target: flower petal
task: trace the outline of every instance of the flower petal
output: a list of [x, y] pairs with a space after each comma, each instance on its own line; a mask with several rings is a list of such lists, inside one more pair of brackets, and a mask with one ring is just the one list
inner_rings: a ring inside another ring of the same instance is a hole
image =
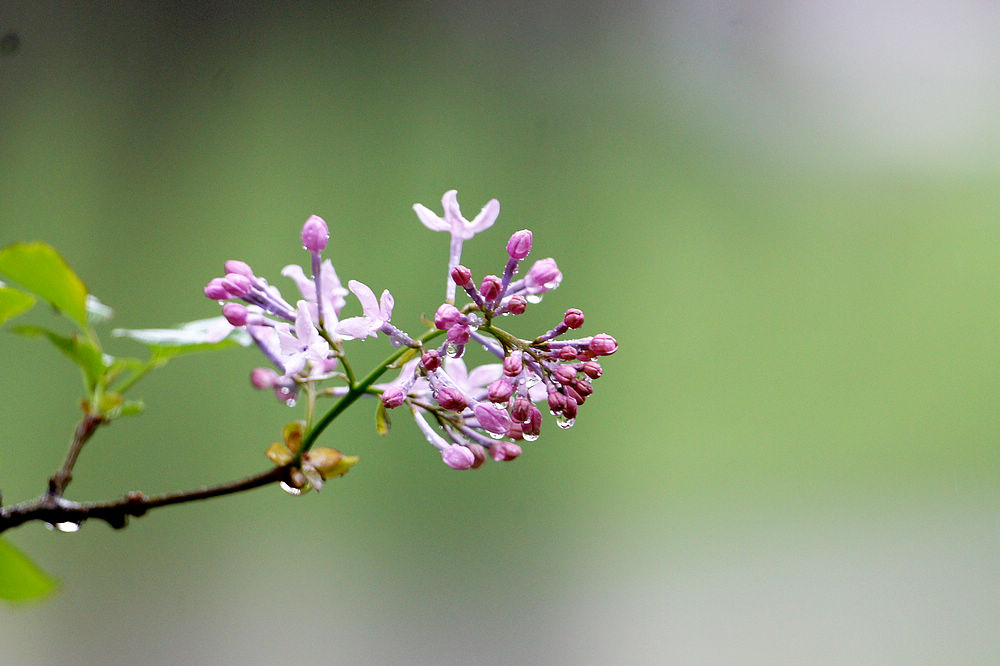
[[483, 207], [478, 215], [471, 221], [467, 227], [468, 231], [472, 233], [478, 233], [492, 226], [496, 220], [499, 214], [500, 206], [497, 199], [492, 199]]
[[394, 299], [389, 291], [387, 289], [382, 292], [380, 303], [380, 315], [383, 321], [387, 322], [390, 321], [394, 305]]
[[355, 280], [349, 280], [349, 289], [355, 294], [361, 304], [366, 317], [379, 317], [378, 303], [373, 291], [367, 285]]
[[434, 231], [450, 231], [450, 225], [443, 219], [426, 207], [421, 204], [414, 204], [413, 209], [422, 223], [428, 228]]
[[336, 333], [346, 338], [362, 339], [370, 336], [375, 338], [375, 333], [372, 332], [372, 320], [367, 317], [352, 317], [340, 321], [336, 327]]

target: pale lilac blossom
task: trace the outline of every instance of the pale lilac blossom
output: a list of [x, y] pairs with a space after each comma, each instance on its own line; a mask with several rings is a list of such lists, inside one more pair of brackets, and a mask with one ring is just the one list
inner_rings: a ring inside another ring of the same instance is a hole
[[336, 332], [346, 339], [363, 339], [369, 337], [375, 337], [381, 328], [390, 321], [394, 302], [393, 298], [388, 290], [384, 290], [379, 301], [376, 301], [375, 294], [367, 285], [352, 279], [349, 283], [349, 287], [361, 303], [364, 316], [344, 319], [337, 325]]
[[290, 325], [282, 323], [275, 326], [280, 350], [280, 361], [286, 377], [299, 374], [309, 366], [310, 374], [320, 375], [329, 372], [332, 367], [328, 362], [331, 351], [329, 344], [319, 333], [311, 317], [307, 303], [299, 300], [293, 335]]
[[293, 280], [296, 284], [303, 299], [309, 302], [310, 312], [315, 321], [319, 319], [320, 303], [323, 315], [323, 327], [329, 334], [333, 335], [337, 326], [339, 313], [346, 304], [345, 298], [348, 292], [342, 285], [330, 259], [326, 259], [319, 265], [319, 298], [317, 298], [316, 280], [307, 278], [301, 266], [294, 264], [286, 266], [282, 269], [281, 274]]
[[[449, 276], [452, 268], [459, 264], [463, 242], [472, 238], [478, 233], [492, 226], [499, 214], [500, 206], [496, 199], [491, 199], [481, 210], [477, 216], [470, 221], [463, 217], [457, 200], [457, 190], [448, 190], [442, 198], [443, 218], [421, 204], [415, 204], [413, 208], [421, 222], [428, 228], [434, 231], [448, 231], [451, 236], [448, 270]], [[449, 278], [446, 282], [446, 302], [454, 303], [455, 298], [455, 283]]]

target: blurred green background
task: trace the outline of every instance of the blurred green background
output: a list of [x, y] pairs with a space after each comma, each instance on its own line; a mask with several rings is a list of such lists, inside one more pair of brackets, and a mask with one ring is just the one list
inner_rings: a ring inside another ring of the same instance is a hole
[[[0, 71], [0, 244], [35, 239], [53, 243], [99, 297], [117, 310], [114, 326], [151, 328], [216, 314], [200, 290], [228, 258], [240, 258], [288, 289], [279, 268], [308, 260], [298, 241], [299, 226], [313, 212], [331, 223], [330, 255], [340, 274], [396, 295], [395, 322], [410, 330], [440, 302], [448, 238], [425, 231], [410, 208], [419, 201], [439, 211], [441, 193], [455, 187], [469, 217], [493, 196], [502, 201], [499, 223], [467, 245], [464, 261], [478, 274], [501, 270], [506, 236], [525, 226], [535, 230], [534, 257], [555, 256], [565, 281], [514, 329], [528, 336], [550, 327], [568, 306], [585, 309], [588, 333], [611, 332], [621, 343], [572, 431], [549, 422], [519, 460], [460, 474], [445, 467], [402, 414], [386, 439], [374, 435], [370, 403], [352, 411], [324, 441], [361, 456], [361, 465], [320, 493], [294, 499], [273, 488], [152, 513], [119, 533], [95, 523], [70, 536], [29, 524], [7, 535], [64, 583], [49, 602], [0, 608], [0, 662], [12, 664], [337, 663], [490, 664], [724, 663], [977, 664], [1000, 662], [1000, 467], [998, 277], [1000, 12], [993, 3], [923, 3], [900, 14], [890, 3], [673, 3], [212, 3], [0, 3]], [[83, 453], [69, 496], [87, 500], [183, 488], [254, 473], [291, 412], [248, 386], [253, 350], [181, 359], [138, 388], [148, 413], [103, 431]], [[36, 496], [62, 459], [76, 419], [77, 371], [40, 343], [1, 333], [0, 342], [0, 487], [8, 503]], [[383, 341], [356, 345], [362, 359], [382, 358]], [[139, 353], [126, 341], [113, 341], [112, 352]]]

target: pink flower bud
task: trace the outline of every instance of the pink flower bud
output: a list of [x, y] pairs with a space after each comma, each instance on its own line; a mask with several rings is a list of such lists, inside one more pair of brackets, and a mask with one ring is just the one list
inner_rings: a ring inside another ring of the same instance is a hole
[[491, 401], [497, 403], [506, 403], [510, 398], [513, 392], [513, 387], [511, 383], [501, 378], [490, 384], [488, 388], [488, 394]]
[[557, 380], [562, 384], [567, 384], [575, 380], [577, 372], [573, 366], [567, 365], [560, 365], [555, 370], [553, 374]]
[[237, 303], [226, 303], [222, 308], [223, 315], [230, 324], [236, 327], [244, 326], [247, 321], [248, 311], [246, 307]]
[[311, 252], [316, 253], [322, 252], [326, 247], [329, 237], [329, 231], [326, 222], [320, 217], [313, 214], [305, 223], [302, 229], [301, 238], [304, 247]]
[[516, 377], [522, 372], [523, 366], [522, 357], [520, 353], [516, 353], [509, 356], [506, 356], [503, 361], [503, 370], [505, 375], [509, 377]]
[[528, 292], [534, 294], [541, 293], [556, 288], [561, 281], [562, 275], [558, 268], [554, 259], [549, 258], [536, 261], [532, 266], [525, 278], [525, 282]]
[[224, 288], [229, 292], [231, 297], [242, 298], [246, 297], [252, 291], [252, 282], [250, 278], [238, 273], [229, 273], [223, 278], [221, 283]]
[[253, 370], [250, 377], [252, 386], [258, 389], [273, 388], [279, 380], [279, 375], [273, 369], [260, 367]]
[[474, 412], [477, 419], [482, 428], [492, 433], [502, 435], [506, 433], [511, 423], [509, 416], [505, 410], [502, 410], [489, 403], [480, 403], [475, 407]]
[[589, 350], [594, 354], [598, 356], [603, 356], [610, 355], [616, 352], [618, 347], [617, 341], [612, 336], [602, 333], [593, 337], [589, 345]]
[[570, 329], [578, 329], [584, 324], [584, 315], [582, 311], [575, 308], [571, 308], [565, 312], [563, 323]]
[[516, 232], [511, 236], [507, 244], [506, 248], [509, 255], [512, 259], [519, 260], [523, 259], [531, 252], [533, 236], [530, 230], [525, 229]]
[[522, 295], [516, 295], [511, 297], [507, 304], [507, 311], [514, 315], [521, 315], [526, 311], [527, 301]]
[[520, 446], [513, 443], [500, 441], [491, 446], [491, 455], [495, 461], [507, 461], [512, 460], [521, 455], [522, 451]]
[[586, 398], [577, 391], [574, 385], [567, 384], [563, 387], [566, 393], [567, 399], [574, 401], [578, 405], [584, 404]]
[[226, 273], [233, 273], [243, 275], [249, 278], [253, 278], [254, 274], [250, 266], [243, 261], [235, 260], [230, 260], [225, 262], [224, 267]]
[[453, 469], [460, 470], [466, 470], [473, 466], [475, 462], [475, 456], [469, 449], [464, 446], [458, 445], [451, 445], [441, 452], [442, 458], [445, 464]]
[[564, 406], [562, 410], [562, 414], [567, 418], [571, 419], [576, 417], [578, 410], [578, 404], [572, 399], [567, 397]]
[[597, 361], [588, 361], [583, 364], [582, 369], [585, 375], [591, 379], [599, 378], [603, 373], [603, 368]]
[[470, 337], [471, 332], [468, 326], [461, 324], [457, 324], [448, 329], [447, 336], [447, 340], [451, 343], [457, 345], [463, 345], [467, 343]]
[[467, 449], [471, 451], [474, 457], [474, 461], [470, 468], [474, 469], [479, 468], [485, 461], [487, 457], [484, 447], [476, 443], [469, 442], [466, 446]]
[[488, 275], [484, 277], [480, 287], [480, 293], [485, 301], [489, 302], [494, 300], [499, 297], [502, 287], [502, 281], [498, 276], [492, 275]]
[[576, 381], [573, 386], [579, 394], [585, 398], [589, 396], [593, 393], [593, 386], [589, 382], [585, 381]]
[[437, 393], [436, 398], [438, 403], [443, 409], [451, 411], [459, 412], [465, 409], [468, 405], [467, 400], [459, 389], [451, 387], [443, 387]]
[[421, 358], [421, 364], [425, 370], [430, 371], [438, 369], [441, 365], [442, 361], [439, 352], [436, 350], [430, 350], [423, 352]]
[[456, 324], [463, 320], [463, 316], [459, 310], [453, 305], [444, 302], [438, 309], [435, 314], [434, 319], [435, 327], [440, 330], [448, 330]]
[[574, 347], [571, 344], [560, 349], [558, 353], [559, 358], [563, 360], [572, 360], [577, 358], [578, 354], [578, 350]]
[[555, 413], [559, 413], [563, 410], [566, 401], [565, 396], [557, 391], [553, 391], [548, 392], [547, 400], [551, 412]]
[[225, 300], [232, 297], [224, 285], [222, 278], [214, 278], [204, 287], [204, 292], [207, 297], [213, 300]]
[[458, 265], [451, 269], [450, 275], [453, 281], [459, 286], [465, 288], [472, 287], [474, 283], [472, 280], [471, 272], [466, 266]]
[[523, 434], [529, 437], [539, 437], [542, 420], [542, 414], [536, 407], [532, 406], [532, 410], [528, 421], [524, 423], [520, 424]]
[[404, 403], [406, 397], [406, 393], [400, 386], [393, 386], [386, 389], [381, 396], [381, 402], [386, 408], [390, 409], [398, 407]]
[[513, 401], [510, 410], [510, 415], [513, 420], [518, 423], [524, 423], [530, 420], [532, 404], [527, 398], [519, 397]]

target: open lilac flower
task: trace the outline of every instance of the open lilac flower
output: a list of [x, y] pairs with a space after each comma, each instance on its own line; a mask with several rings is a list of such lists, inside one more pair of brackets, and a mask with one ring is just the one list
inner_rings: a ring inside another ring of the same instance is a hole
[[367, 285], [355, 280], [350, 280], [348, 286], [362, 304], [364, 316], [345, 319], [340, 322], [335, 329], [337, 333], [347, 339], [362, 339], [368, 337], [376, 337], [377, 332], [390, 321], [394, 302], [393, 297], [387, 289], [383, 291], [380, 301], [376, 301], [375, 294]]
[[293, 334], [288, 324], [279, 324], [275, 327], [279, 345], [279, 357], [286, 377], [299, 374], [310, 365], [310, 375], [323, 375], [333, 368], [329, 358], [331, 351], [329, 344], [319, 333], [313, 321], [306, 301], [299, 301]]
[[[476, 234], [492, 226], [499, 215], [500, 205], [496, 199], [491, 199], [471, 221], [465, 219], [462, 215], [457, 199], [457, 190], [449, 190], [444, 194], [442, 201], [444, 216], [440, 217], [422, 204], [415, 204], [413, 208], [421, 222], [428, 228], [434, 231], [448, 231], [451, 235], [451, 241], [448, 267], [449, 271], [460, 263], [463, 240], [469, 240]], [[446, 283], [446, 301], [453, 304], [455, 297], [455, 283], [449, 278]]]
[[310, 313], [314, 320], [318, 320], [321, 307], [323, 315], [323, 327], [328, 333], [333, 334], [338, 323], [338, 315], [346, 303], [345, 297], [348, 292], [342, 285], [331, 261], [327, 258], [319, 266], [319, 295], [317, 299], [316, 280], [308, 278], [305, 274], [301, 266], [294, 264], [286, 266], [282, 269], [281, 274], [293, 280], [296, 284], [303, 298], [309, 303]]

